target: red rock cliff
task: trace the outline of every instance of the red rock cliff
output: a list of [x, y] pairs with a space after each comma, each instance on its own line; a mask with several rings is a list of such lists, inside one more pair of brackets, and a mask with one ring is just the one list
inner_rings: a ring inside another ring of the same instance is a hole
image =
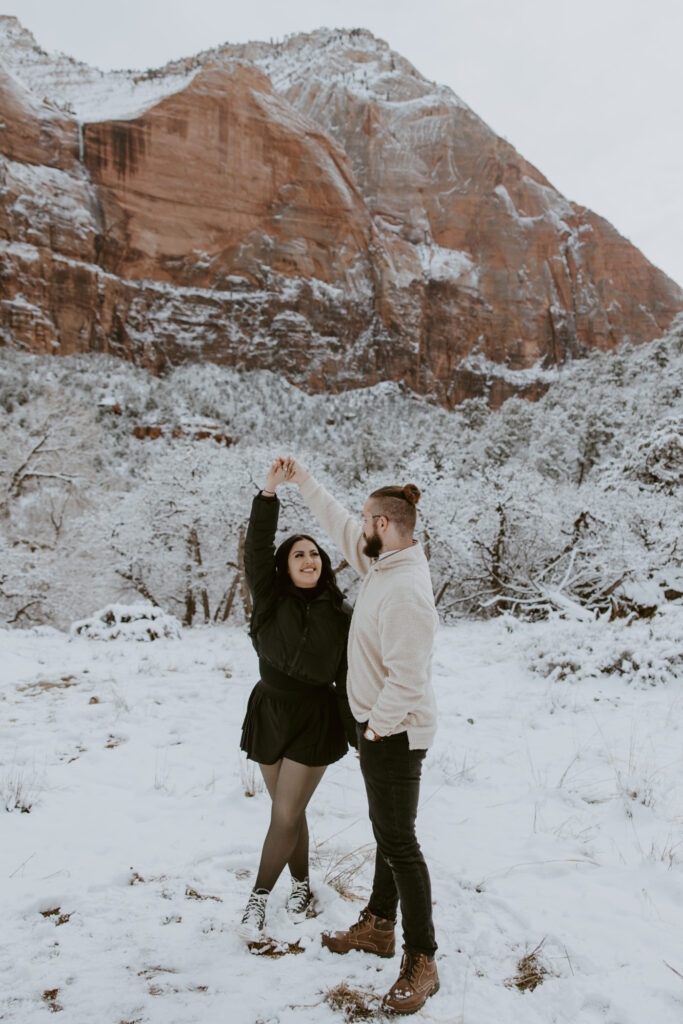
[[[106, 350], [156, 370], [188, 358], [274, 369], [306, 387], [332, 389], [396, 379], [449, 405], [482, 393], [495, 405], [516, 390], [533, 395], [538, 386], [515, 383], [515, 371], [564, 361], [594, 348], [609, 349], [627, 338], [638, 344], [659, 335], [683, 307], [683, 292], [605, 221], [568, 201], [447, 89], [426, 82], [409, 64], [367, 33], [319, 32], [273, 46], [225, 47], [139, 78], [120, 74], [111, 87], [158, 91], [131, 114], [78, 121], [68, 111], [98, 86], [89, 68], [53, 63], [13, 27], [0, 52], [11, 68], [0, 80], [2, 162], [0, 240], [0, 335], [6, 343], [57, 353]], [[48, 88], [62, 109], [42, 103], [36, 91]]]

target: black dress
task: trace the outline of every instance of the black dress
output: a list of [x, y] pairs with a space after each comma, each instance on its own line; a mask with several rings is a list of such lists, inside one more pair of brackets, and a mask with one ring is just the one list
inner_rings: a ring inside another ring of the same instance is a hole
[[254, 498], [245, 545], [245, 570], [254, 605], [250, 634], [259, 658], [260, 680], [251, 692], [242, 728], [241, 747], [250, 759], [262, 764], [272, 764], [284, 757], [308, 766], [328, 765], [341, 758], [348, 748], [347, 738], [356, 734], [346, 698], [346, 645], [351, 611], [325, 583], [309, 590], [289, 584], [279, 591], [275, 585], [274, 540], [279, 510], [279, 500], [258, 495]]

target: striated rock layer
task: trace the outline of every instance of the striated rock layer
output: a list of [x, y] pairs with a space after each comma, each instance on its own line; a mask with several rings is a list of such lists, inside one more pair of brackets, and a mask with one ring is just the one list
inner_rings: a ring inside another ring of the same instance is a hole
[[364, 31], [312, 33], [271, 45], [226, 46], [154, 72], [103, 74], [74, 61], [44, 54], [14, 18], [0, 18], [0, 339], [7, 344], [58, 354], [107, 351], [157, 371], [188, 358], [271, 369], [310, 389], [336, 389], [394, 379], [449, 406], [481, 394], [496, 406], [513, 392], [535, 397], [544, 386], [531, 370], [623, 342], [645, 343], [663, 332], [683, 307], [683, 292], [599, 216], [568, 201], [449, 90], [424, 80], [404, 59]]

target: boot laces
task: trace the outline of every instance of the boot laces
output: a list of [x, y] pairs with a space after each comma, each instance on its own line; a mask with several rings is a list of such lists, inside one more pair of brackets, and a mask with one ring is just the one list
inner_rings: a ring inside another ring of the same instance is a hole
[[361, 912], [359, 916], [359, 920], [351, 925], [348, 932], [355, 932], [359, 930], [364, 927], [368, 919], [370, 913], [368, 908], [364, 908]]
[[292, 913], [301, 913], [306, 909], [311, 900], [311, 895], [308, 878], [301, 881], [292, 880], [292, 889], [287, 904], [288, 911]]
[[253, 922], [260, 930], [263, 926], [265, 919], [266, 904], [268, 893], [251, 892], [242, 919], [242, 924]]
[[400, 978], [405, 979], [410, 986], [413, 987], [419, 966], [422, 958], [422, 954], [415, 955], [405, 951], [400, 971]]

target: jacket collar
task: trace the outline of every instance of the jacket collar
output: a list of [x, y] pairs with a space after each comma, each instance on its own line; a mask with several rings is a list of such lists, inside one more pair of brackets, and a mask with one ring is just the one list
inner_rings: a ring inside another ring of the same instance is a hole
[[425, 560], [425, 556], [421, 545], [418, 541], [414, 541], [413, 546], [398, 550], [383, 558], [376, 559], [373, 564], [373, 568], [383, 571], [403, 565], [410, 564], [416, 564]]
[[316, 591], [308, 598], [304, 596], [305, 588], [299, 588], [289, 580], [287, 587], [287, 592], [302, 602], [311, 603], [320, 600], [326, 600], [334, 603], [333, 595], [329, 586], [325, 586], [319, 589], [313, 588]]

